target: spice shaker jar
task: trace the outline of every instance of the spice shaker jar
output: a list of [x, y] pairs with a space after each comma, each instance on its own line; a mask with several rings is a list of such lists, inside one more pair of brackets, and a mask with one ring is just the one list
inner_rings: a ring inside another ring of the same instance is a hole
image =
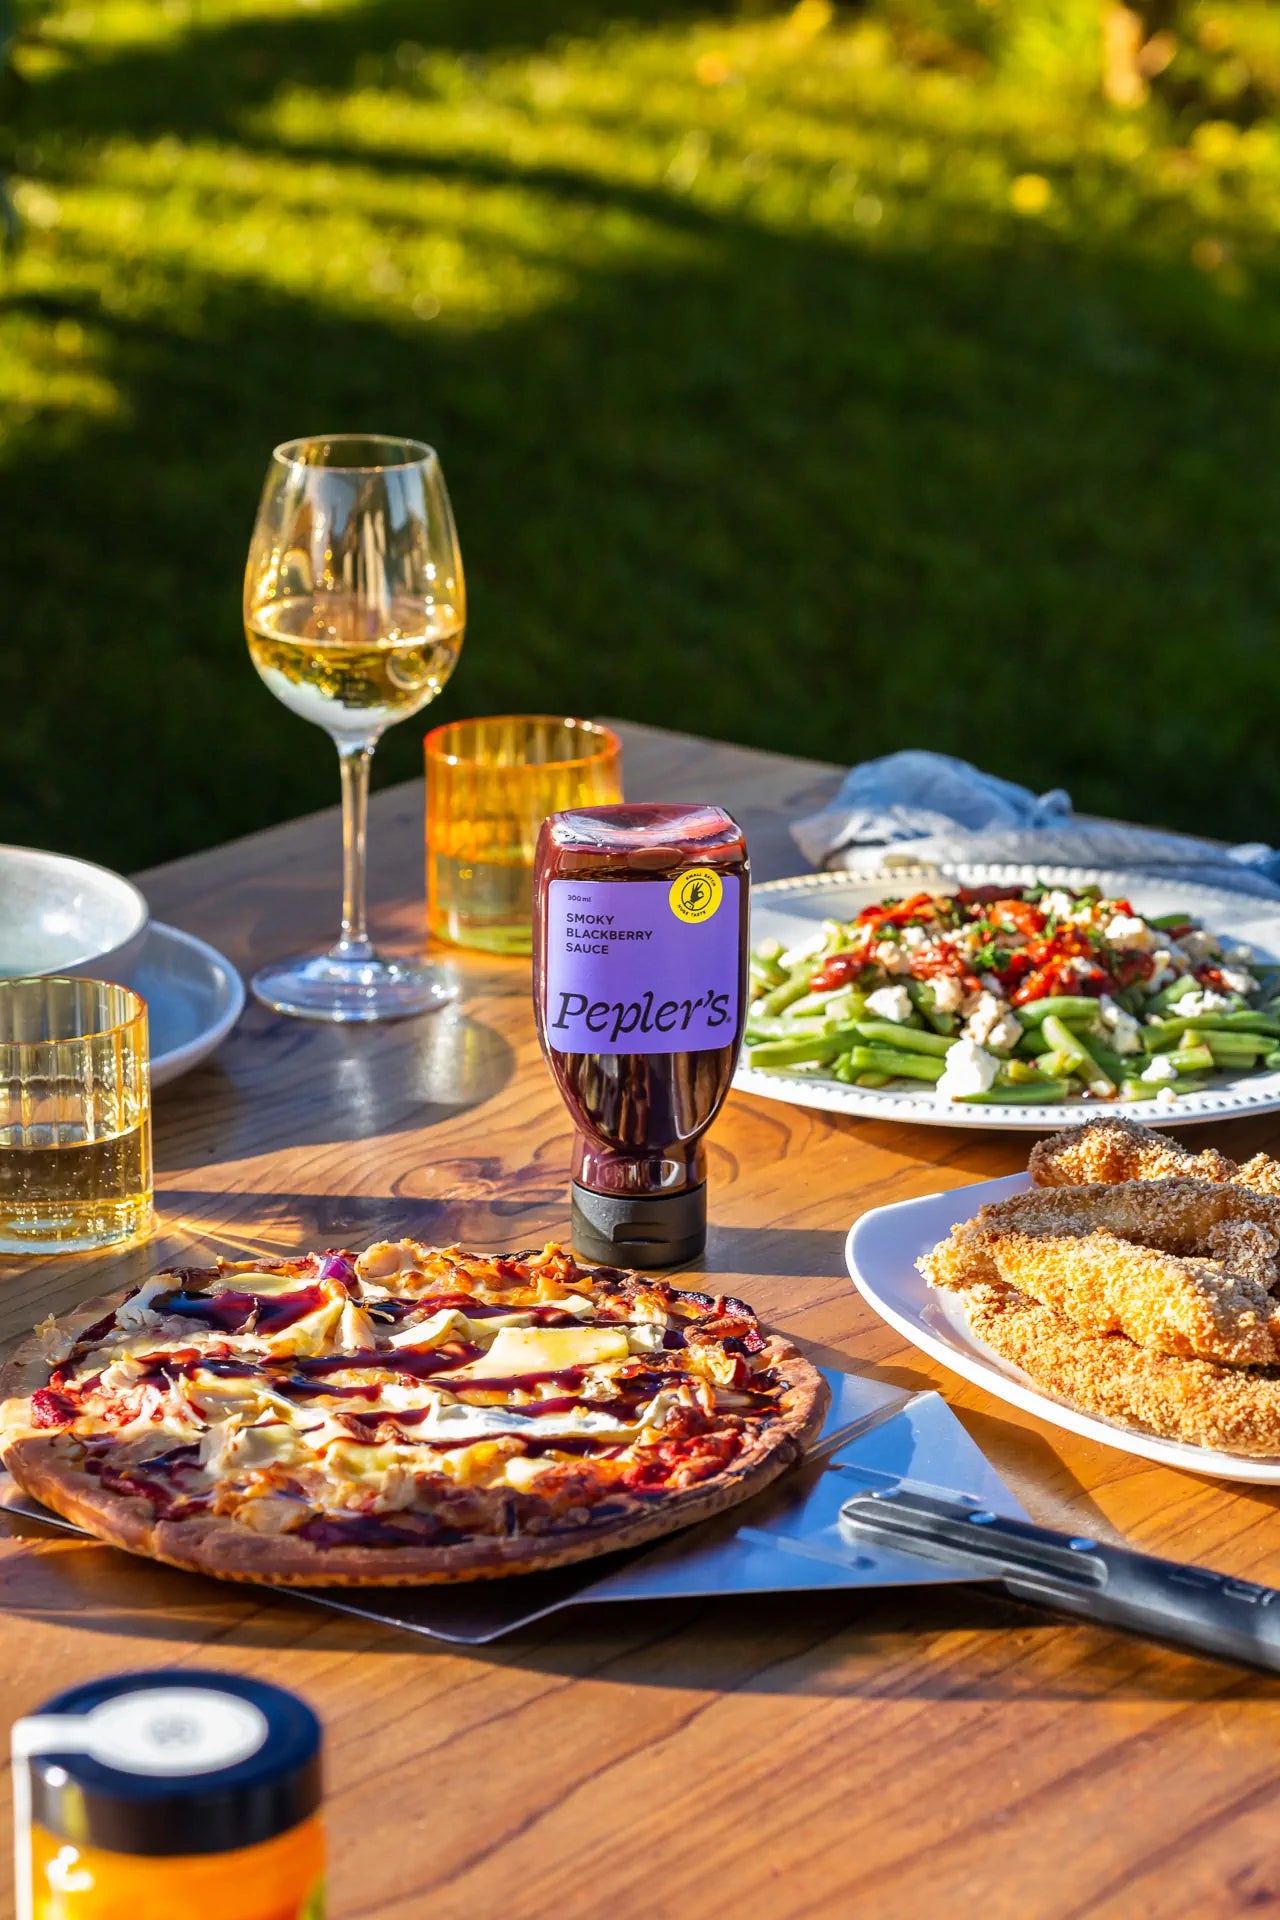
[[59, 1694], [12, 1728], [17, 1920], [287, 1920], [324, 1920], [324, 1849], [321, 1825], [320, 1724], [306, 1703], [277, 1686], [228, 1674], [164, 1669], [102, 1679]]

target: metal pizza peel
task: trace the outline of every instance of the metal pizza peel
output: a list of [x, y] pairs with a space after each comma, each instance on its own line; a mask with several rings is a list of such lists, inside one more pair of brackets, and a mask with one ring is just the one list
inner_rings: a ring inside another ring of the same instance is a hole
[[[822, 1432], [801, 1465], [743, 1505], [645, 1548], [539, 1574], [441, 1587], [365, 1589], [289, 1588], [288, 1596], [428, 1638], [464, 1645], [483, 1645], [569, 1607], [628, 1601], [944, 1584], [996, 1577], [897, 1546], [851, 1537], [841, 1510], [857, 1494], [904, 1485], [962, 1491], [969, 1503], [1016, 1521], [1027, 1516], [938, 1393], [906, 1391], [859, 1375], [822, 1369], [833, 1396]], [[83, 1531], [54, 1515], [0, 1473], [0, 1509], [74, 1534]]]

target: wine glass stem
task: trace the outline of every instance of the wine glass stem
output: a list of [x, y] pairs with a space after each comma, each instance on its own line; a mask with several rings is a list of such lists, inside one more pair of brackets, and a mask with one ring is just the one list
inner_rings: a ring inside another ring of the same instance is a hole
[[351, 746], [339, 743], [338, 748], [341, 773], [343, 822], [343, 899], [341, 936], [332, 953], [333, 958], [354, 961], [373, 959], [375, 953], [367, 937], [366, 910], [366, 834], [370, 768], [374, 748], [373, 743]]

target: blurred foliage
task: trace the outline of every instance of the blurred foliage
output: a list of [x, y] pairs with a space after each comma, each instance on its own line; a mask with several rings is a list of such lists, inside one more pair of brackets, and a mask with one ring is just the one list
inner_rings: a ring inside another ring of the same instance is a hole
[[[911, 744], [952, 750], [1100, 811], [1251, 837], [1280, 839], [1280, 468], [1276, 238], [1280, 223], [1280, 12], [1266, 0], [876, 0], [864, 6], [618, 0], [58, 0], [18, 55], [25, 90], [11, 154], [26, 237], [0, 288], [0, 510], [5, 526], [0, 837], [58, 845], [128, 866], [187, 850], [334, 799], [332, 748], [277, 706], [251, 673], [239, 628], [239, 574], [268, 449], [285, 436], [346, 425], [421, 434], [439, 446], [454, 497], [471, 589], [471, 627], [459, 670], [432, 718], [503, 708], [614, 713], [842, 761]], [[418, 770], [420, 727], [388, 734], [377, 761], [384, 780]]]

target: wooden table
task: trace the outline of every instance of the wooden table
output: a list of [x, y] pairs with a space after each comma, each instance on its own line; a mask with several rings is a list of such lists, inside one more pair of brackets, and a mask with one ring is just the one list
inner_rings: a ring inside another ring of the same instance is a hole
[[[470, 1654], [439, 1648], [268, 1594], [220, 1586], [14, 1523], [0, 1543], [5, 1718], [30, 1709], [52, 1689], [99, 1673], [160, 1662], [230, 1667], [295, 1686], [328, 1725], [333, 1913], [339, 1916], [688, 1920], [709, 1916], [1017, 1916], [1219, 1916], [1280, 1903], [1280, 1693], [1272, 1681], [1020, 1611], [975, 1588], [593, 1611]], [[111, 1263], [92, 1257], [3, 1262], [5, 1339], [172, 1250], [284, 1250], [365, 1240], [391, 1230], [496, 1249], [566, 1231], [570, 1127], [535, 1046], [526, 964], [449, 953], [464, 992], [456, 1007], [405, 1024], [344, 1032], [250, 1011], [217, 1058], [156, 1099], [160, 1243]], [[734, 1095], [710, 1138], [712, 1232], [705, 1266], [823, 1359], [912, 1386], [938, 1385], [1033, 1515], [1271, 1581], [1280, 1580], [1278, 1495], [1181, 1476], [1045, 1427], [935, 1368], [868, 1313], [845, 1278], [841, 1245], [851, 1219], [870, 1206], [1015, 1170], [1026, 1157], [1021, 1137], [854, 1122]], [[337, 821], [326, 813], [143, 875], [156, 914], [218, 944], [246, 973], [269, 956], [328, 941], [336, 919]], [[714, 798], [746, 823], [757, 878], [797, 870], [785, 824], [834, 790], [836, 770], [633, 727], [625, 729], [629, 797]], [[374, 803], [372, 896], [380, 932], [412, 944], [422, 925], [421, 791], [406, 785]], [[1213, 1129], [1205, 1135], [1236, 1155], [1280, 1142], [1276, 1120]]]

